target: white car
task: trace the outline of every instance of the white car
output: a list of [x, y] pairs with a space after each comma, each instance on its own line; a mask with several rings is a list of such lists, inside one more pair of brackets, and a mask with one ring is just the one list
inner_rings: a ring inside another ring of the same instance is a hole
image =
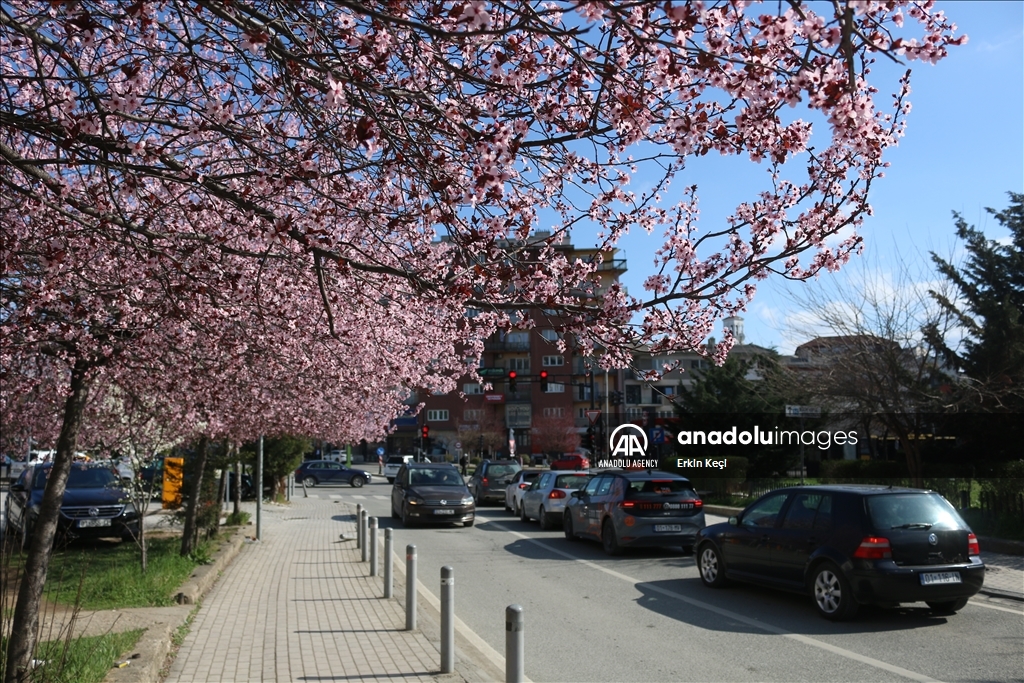
[[507, 486], [505, 496], [505, 510], [511, 512], [516, 515], [520, 514], [522, 499], [524, 492], [529, 488], [531, 484], [542, 472], [538, 470], [521, 470], [515, 474]]
[[539, 521], [541, 528], [545, 530], [559, 527], [562, 522], [564, 509], [573, 492], [582, 489], [590, 479], [590, 473], [577, 471], [571, 472], [548, 471], [542, 473], [541, 477], [535, 480], [524, 493], [520, 509], [520, 519], [525, 522], [535, 519]]
[[394, 483], [395, 478], [401, 466], [414, 460], [414, 456], [410, 455], [392, 455], [387, 458], [383, 469], [383, 473], [388, 483]]

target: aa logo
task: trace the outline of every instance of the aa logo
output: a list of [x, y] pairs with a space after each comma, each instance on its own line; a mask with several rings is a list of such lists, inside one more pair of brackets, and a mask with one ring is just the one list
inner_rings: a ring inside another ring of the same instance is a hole
[[645, 458], [648, 446], [648, 437], [644, 430], [639, 426], [627, 423], [619, 426], [612, 432], [609, 439], [610, 457]]

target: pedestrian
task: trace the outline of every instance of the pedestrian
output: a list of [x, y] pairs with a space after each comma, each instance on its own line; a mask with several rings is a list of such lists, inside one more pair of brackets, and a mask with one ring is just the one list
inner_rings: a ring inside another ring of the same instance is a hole
[[465, 454], [463, 454], [460, 459], [461, 471], [463, 476], [467, 476], [468, 460], [468, 456]]

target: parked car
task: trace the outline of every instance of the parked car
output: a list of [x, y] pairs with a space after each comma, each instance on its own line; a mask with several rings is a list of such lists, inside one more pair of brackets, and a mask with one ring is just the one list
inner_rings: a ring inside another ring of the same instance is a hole
[[[135, 507], [129, 502], [128, 493], [122, 488], [120, 477], [112, 467], [85, 463], [72, 463], [58, 518], [57, 534], [66, 538], [120, 538], [130, 541], [138, 536], [140, 519]], [[6, 534], [19, 533], [24, 548], [29, 547], [42, 502], [45, 485], [53, 463], [44, 463], [26, 468], [11, 486], [6, 501]]]
[[522, 521], [538, 520], [542, 529], [546, 530], [561, 525], [565, 505], [572, 493], [584, 487], [590, 478], [589, 474], [580, 472], [566, 473], [545, 472], [533, 482], [524, 494], [520, 508], [520, 517]]
[[505, 493], [505, 509], [519, 516], [522, 497], [525, 491], [530, 485], [542, 472], [535, 470], [521, 470], [515, 474], [506, 486]]
[[686, 552], [693, 548], [699, 531], [705, 527], [703, 504], [688, 479], [671, 472], [616, 470], [597, 473], [583, 489], [572, 493], [563, 515], [563, 526], [566, 539], [589, 538], [601, 541], [606, 553], [617, 556], [626, 547], [660, 547], [681, 546]]
[[326, 460], [304, 461], [295, 471], [295, 479], [307, 487], [311, 487], [323, 484], [349, 484], [357, 489], [372, 481], [371, 475], [363, 470], [349, 468], [340, 463]]
[[414, 461], [414, 456], [410, 455], [392, 455], [387, 458], [383, 469], [383, 473], [388, 483], [393, 483], [396, 475], [402, 465]]
[[819, 614], [829, 620], [852, 620], [862, 603], [893, 605], [924, 600], [936, 613], [949, 614], [958, 611], [982, 588], [985, 570], [976, 536], [946, 500], [933, 491], [875, 486], [814, 486], [782, 489], [764, 495], [726, 523], [713, 525], [700, 532], [697, 549], [699, 575], [706, 586], [718, 589], [734, 579], [810, 594]]
[[401, 466], [395, 478], [391, 498], [391, 516], [395, 519], [401, 519], [405, 526], [411, 526], [416, 523], [460, 523], [467, 527], [474, 526], [476, 507], [472, 496], [461, 474], [452, 464], [409, 462]]
[[590, 468], [590, 460], [585, 456], [578, 453], [566, 453], [556, 459], [551, 461], [549, 465], [551, 470], [583, 470]]
[[485, 459], [480, 462], [468, 483], [469, 488], [478, 506], [490, 501], [502, 501], [505, 497], [505, 490], [508, 484], [516, 473], [523, 469], [518, 462], [512, 460], [494, 461]]

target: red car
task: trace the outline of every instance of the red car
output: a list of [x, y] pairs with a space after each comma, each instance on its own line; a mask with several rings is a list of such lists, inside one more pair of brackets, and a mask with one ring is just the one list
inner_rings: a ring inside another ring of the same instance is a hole
[[577, 470], [588, 469], [590, 465], [590, 461], [586, 456], [579, 454], [565, 454], [550, 463], [550, 470]]

